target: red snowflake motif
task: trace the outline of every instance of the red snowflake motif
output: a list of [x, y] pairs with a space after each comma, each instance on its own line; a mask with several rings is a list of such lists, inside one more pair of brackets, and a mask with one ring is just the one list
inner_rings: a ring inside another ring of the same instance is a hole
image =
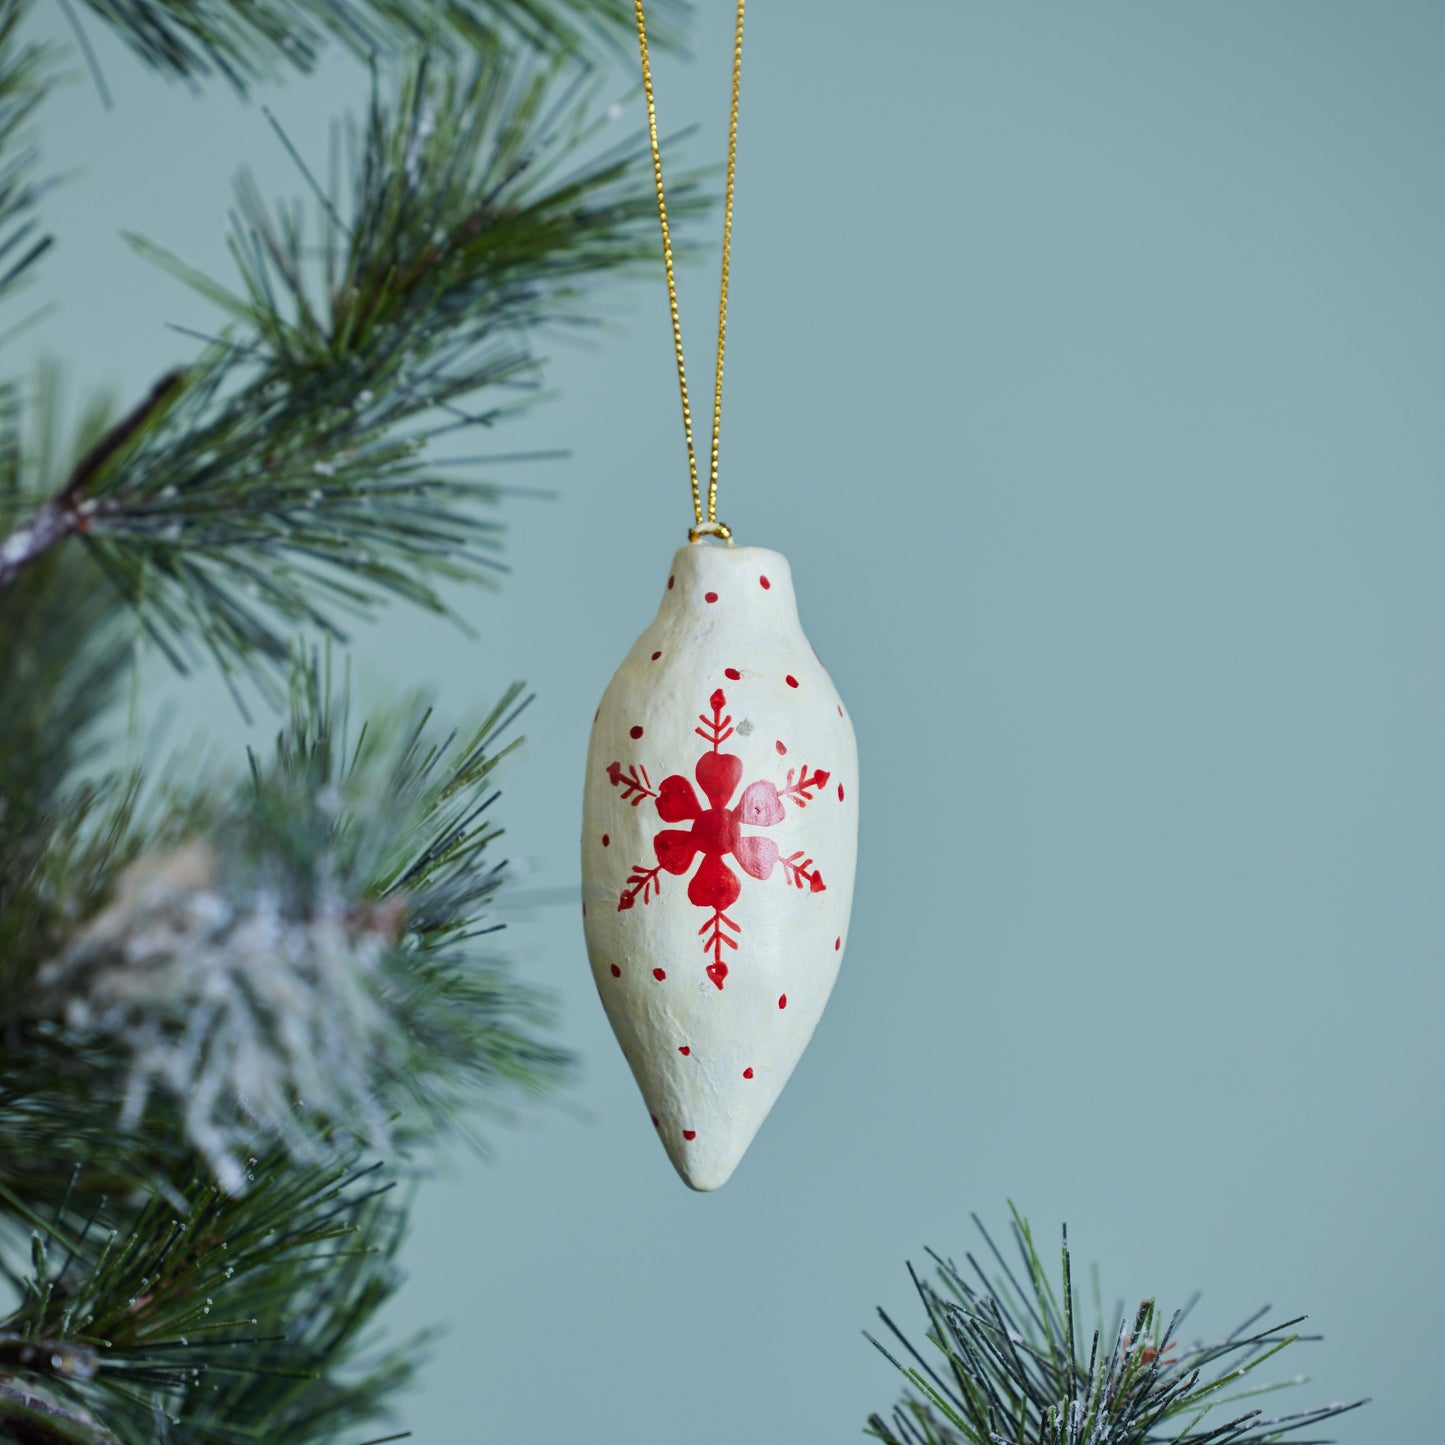
[[729, 971], [721, 956], [724, 948], [736, 950], [740, 925], [725, 912], [741, 894], [742, 881], [725, 860], [732, 858], [748, 876], [767, 881], [779, 865], [788, 883], [814, 893], [826, 891], [822, 874], [802, 849], [784, 857], [773, 839], [743, 833], [743, 827], [771, 827], [785, 820], [784, 799], [804, 808], [831, 777], [825, 770], [789, 769], [782, 789], [766, 779], [751, 783], [743, 791], [735, 807], [728, 807], [743, 777], [742, 758], [719, 750], [734, 731], [722, 689], [710, 696], [711, 716], [700, 714], [697, 732], [711, 747], [699, 758], [693, 773], [708, 805], [704, 807], [691, 782], [681, 774], [668, 775], [654, 792], [645, 768], [635, 764], [626, 771], [614, 760], [606, 769], [610, 781], [633, 808], [652, 798], [663, 823], [691, 823], [690, 829], [667, 828], [652, 840], [657, 866], [634, 865], [618, 903], [619, 912], [650, 901], [659, 893], [661, 871], [684, 876], [701, 854], [701, 861], [687, 888], [689, 901], [712, 912], [698, 932], [713, 959], [705, 973], [720, 990]]

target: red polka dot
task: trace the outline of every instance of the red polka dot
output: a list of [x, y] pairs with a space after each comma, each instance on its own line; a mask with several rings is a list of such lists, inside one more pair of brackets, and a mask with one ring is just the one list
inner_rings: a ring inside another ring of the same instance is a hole
[[670, 574], [667, 585], [669, 591], [674, 587], [675, 579], [675, 575], [671, 575]]
[[837, 797], [840, 802], [844, 801], [845, 795], [844, 785], [840, 782], [837, 787]]
[[602, 846], [605, 848], [610, 846], [610, 835], [605, 833], [601, 837]]
[[651, 660], [654, 661], [658, 660], [662, 654], [660, 650], [652, 652], [651, 656]]
[[785, 679], [788, 686], [795, 689], [799, 686], [798, 680], [793, 675], [787, 675]]
[[655, 1115], [650, 1115], [651, 1121], [654, 1127], [659, 1127], [659, 1118]]
[[725, 670], [725, 675], [728, 679], [736, 681], [741, 679], [741, 674], [739, 670], [730, 667]]
[[615, 964], [610, 966], [610, 972], [614, 978], [620, 977], [621, 970], [619, 966]]
[[835, 940], [835, 951], [841, 951], [841, 936], [838, 936]]
[[690, 1046], [683, 1045], [685, 1046], [679, 1046], [679, 1053], [685, 1056], [690, 1055]]
[[716, 603], [718, 599], [718, 593], [709, 591], [705, 595], [704, 602], [711, 604]]
[[653, 975], [656, 980], [660, 982], [666, 979], [666, 971], [659, 967], [653, 969]]
[[770, 589], [771, 583], [766, 575], [762, 575], [759, 579], [760, 584], [763, 589], [766, 590]]
[[690, 1142], [696, 1138], [696, 1130], [683, 1130], [682, 1133], [684, 1139]]
[[644, 728], [640, 725], [634, 725], [630, 730], [630, 737], [635, 740], [640, 739], [644, 734]]
[[749, 1067], [744, 1070], [742, 1075], [745, 1079], [749, 1079], [753, 1078], [754, 1074], [752, 1067]]
[[787, 995], [783, 994], [779, 996], [778, 1005], [778, 1009], [785, 1009], [787, 1005]]
[[775, 742], [776, 751], [780, 755], [784, 755], [787, 753], [787, 749], [784, 743], [780, 740]]

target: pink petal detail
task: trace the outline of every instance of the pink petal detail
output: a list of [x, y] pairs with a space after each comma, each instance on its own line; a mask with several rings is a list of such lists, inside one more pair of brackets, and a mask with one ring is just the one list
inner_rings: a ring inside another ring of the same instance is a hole
[[738, 839], [734, 848], [734, 854], [740, 866], [750, 875], [759, 879], [766, 879], [770, 877], [779, 855], [778, 847], [772, 840], [764, 837], [745, 836]]
[[752, 784], [744, 791], [736, 811], [740, 822], [748, 825], [767, 827], [783, 821], [786, 813], [775, 785], [768, 781], [759, 781]]

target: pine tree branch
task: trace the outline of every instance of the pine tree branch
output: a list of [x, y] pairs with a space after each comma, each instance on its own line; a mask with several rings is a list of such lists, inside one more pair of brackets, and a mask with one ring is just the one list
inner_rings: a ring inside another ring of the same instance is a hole
[[[5, 893], [4, 879], [14, 876], [7, 850], [27, 833], [33, 821], [54, 811], [59, 790], [89, 749], [94, 721], [110, 702], [127, 652], [118, 634], [113, 594], [80, 550], [57, 553], [31, 569], [20, 586], [0, 603], [0, 695], [6, 700], [5, 725], [0, 730], [0, 897]], [[25, 490], [14, 394], [0, 389], [0, 532], [33, 505]], [[53, 382], [42, 374], [37, 415], [53, 414]], [[55, 451], [54, 437], [41, 437], [41, 451]]]
[[176, 1171], [139, 1201], [76, 1205], [87, 1190], [67, 1191], [35, 1229], [19, 1307], [0, 1323], [0, 1432], [0, 1438], [136, 1445], [238, 1445], [260, 1439], [315, 1445], [386, 1421], [388, 1399], [408, 1379], [424, 1339], [377, 1357], [366, 1346], [367, 1329], [400, 1280], [394, 1260], [403, 1215], [391, 1201], [392, 1180], [352, 1162], [298, 1171], [284, 1155], [249, 1160], [250, 1186], [243, 1196], [230, 1195], [198, 1172]]
[[110, 428], [76, 463], [66, 483], [34, 513], [26, 525], [17, 529], [0, 545], [0, 590], [10, 585], [21, 570], [40, 560], [57, 544], [73, 534], [86, 531], [89, 525], [85, 494], [87, 485], [181, 392], [186, 380], [185, 372], [173, 371], [156, 383], [147, 397], [127, 416]]
[[[519, 40], [548, 52], [582, 52], [600, 45], [614, 49], [631, 41], [634, 10], [628, 0], [447, 0], [439, 5], [425, 0], [77, 0], [110, 26], [146, 64], [168, 75], [194, 82], [217, 72], [242, 94], [255, 82], [292, 68], [311, 71], [329, 42], [338, 42], [362, 58], [395, 53], [402, 47], [424, 45], [450, 57], [491, 50]], [[687, 7], [683, 0], [652, 0], [657, 15], [649, 21], [660, 45], [677, 44]]]
[[[112, 590], [82, 549], [58, 549], [35, 561], [0, 599], [0, 696], [6, 701], [0, 733], [0, 1052], [14, 1041], [8, 1035], [37, 966], [76, 919], [97, 907], [113, 871], [126, 865], [139, 841], [132, 826], [136, 780], [117, 776], [82, 779], [79, 774], [105, 740], [99, 725], [132, 658]], [[55, 374], [46, 368], [35, 391], [28, 468], [22, 453], [14, 394], [0, 391], [0, 531], [34, 506], [25, 474], [36, 467], [83, 477], [78, 465], [69, 461], [58, 436], [59, 388]], [[80, 428], [82, 450], [106, 425], [97, 411]]]
[[[1258, 1408], [1234, 1408], [1264, 1393], [1300, 1382], [1296, 1379], [1260, 1387], [1244, 1381], [1302, 1335], [1291, 1332], [1303, 1317], [1256, 1329], [1268, 1311], [1262, 1309], [1220, 1342], [1186, 1346], [1178, 1334], [1189, 1305], [1163, 1324], [1153, 1300], [1143, 1301], [1128, 1324], [1120, 1307], [1110, 1322], [1098, 1320], [1087, 1343], [1076, 1318], [1067, 1231], [1061, 1253], [1061, 1288], [1057, 1293], [1024, 1219], [1014, 1210], [1011, 1227], [1022, 1266], [1023, 1284], [975, 1215], [974, 1220], [1001, 1274], [992, 1280], [972, 1253], [966, 1256], [970, 1274], [934, 1254], [938, 1286], [909, 1271], [928, 1319], [927, 1339], [942, 1360], [938, 1366], [919, 1351], [881, 1309], [878, 1314], [912, 1363], [900, 1360], [875, 1338], [867, 1337], [909, 1380], [909, 1392], [890, 1417], [870, 1416], [867, 1433], [889, 1445], [1266, 1445], [1360, 1407], [1364, 1400], [1267, 1418]], [[1318, 1440], [1299, 1440], [1297, 1445], [1325, 1445]], [[1220, 1408], [1226, 1417], [1205, 1420]]]
[[24, 1388], [11, 1385], [0, 1378], [0, 1439], [16, 1445], [121, 1445], [116, 1437], [95, 1422], [87, 1413], [58, 1406]]
[[[590, 130], [562, 129], [557, 118], [577, 100], [577, 77], [557, 77], [494, 57], [461, 74], [417, 63], [390, 107], [375, 93], [345, 187], [338, 181], [319, 198], [319, 263], [294, 209], [273, 214], [249, 182], [240, 183], [232, 244], [242, 281], [234, 292], [172, 260], [173, 267], [232, 318], [233, 329], [186, 370], [168, 375], [35, 515], [0, 545], [0, 585], [66, 537], [78, 537], [166, 655], [184, 670], [208, 652], [229, 679], [245, 677], [272, 695], [296, 625], [341, 637], [343, 616], [366, 616], [387, 593], [445, 612], [437, 584], [444, 579], [487, 580], [497, 572], [498, 529], [475, 510], [502, 492], [432, 454], [455, 431], [490, 427], [531, 399], [538, 367], [525, 336], [550, 323], [575, 324], [580, 283], [602, 273], [626, 271], [656, 254], [654, 202], [640, 142], [577, 162], [578, 149], [596, 145]], [[684, 180], [675, 190], [675, 211], [697, 210], [696, 186]]]

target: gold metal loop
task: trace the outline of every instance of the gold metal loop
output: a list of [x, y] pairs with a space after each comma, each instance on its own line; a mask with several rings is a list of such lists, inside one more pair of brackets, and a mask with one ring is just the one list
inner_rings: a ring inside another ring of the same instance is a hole
[[695, 544], [701, 541], [706, 537], [717, 537], [728, 545], [732, 545], [732, 533], [730, 528], [724, 523], [714, 520], [700, 522], [689, 530], [689, 542]]

